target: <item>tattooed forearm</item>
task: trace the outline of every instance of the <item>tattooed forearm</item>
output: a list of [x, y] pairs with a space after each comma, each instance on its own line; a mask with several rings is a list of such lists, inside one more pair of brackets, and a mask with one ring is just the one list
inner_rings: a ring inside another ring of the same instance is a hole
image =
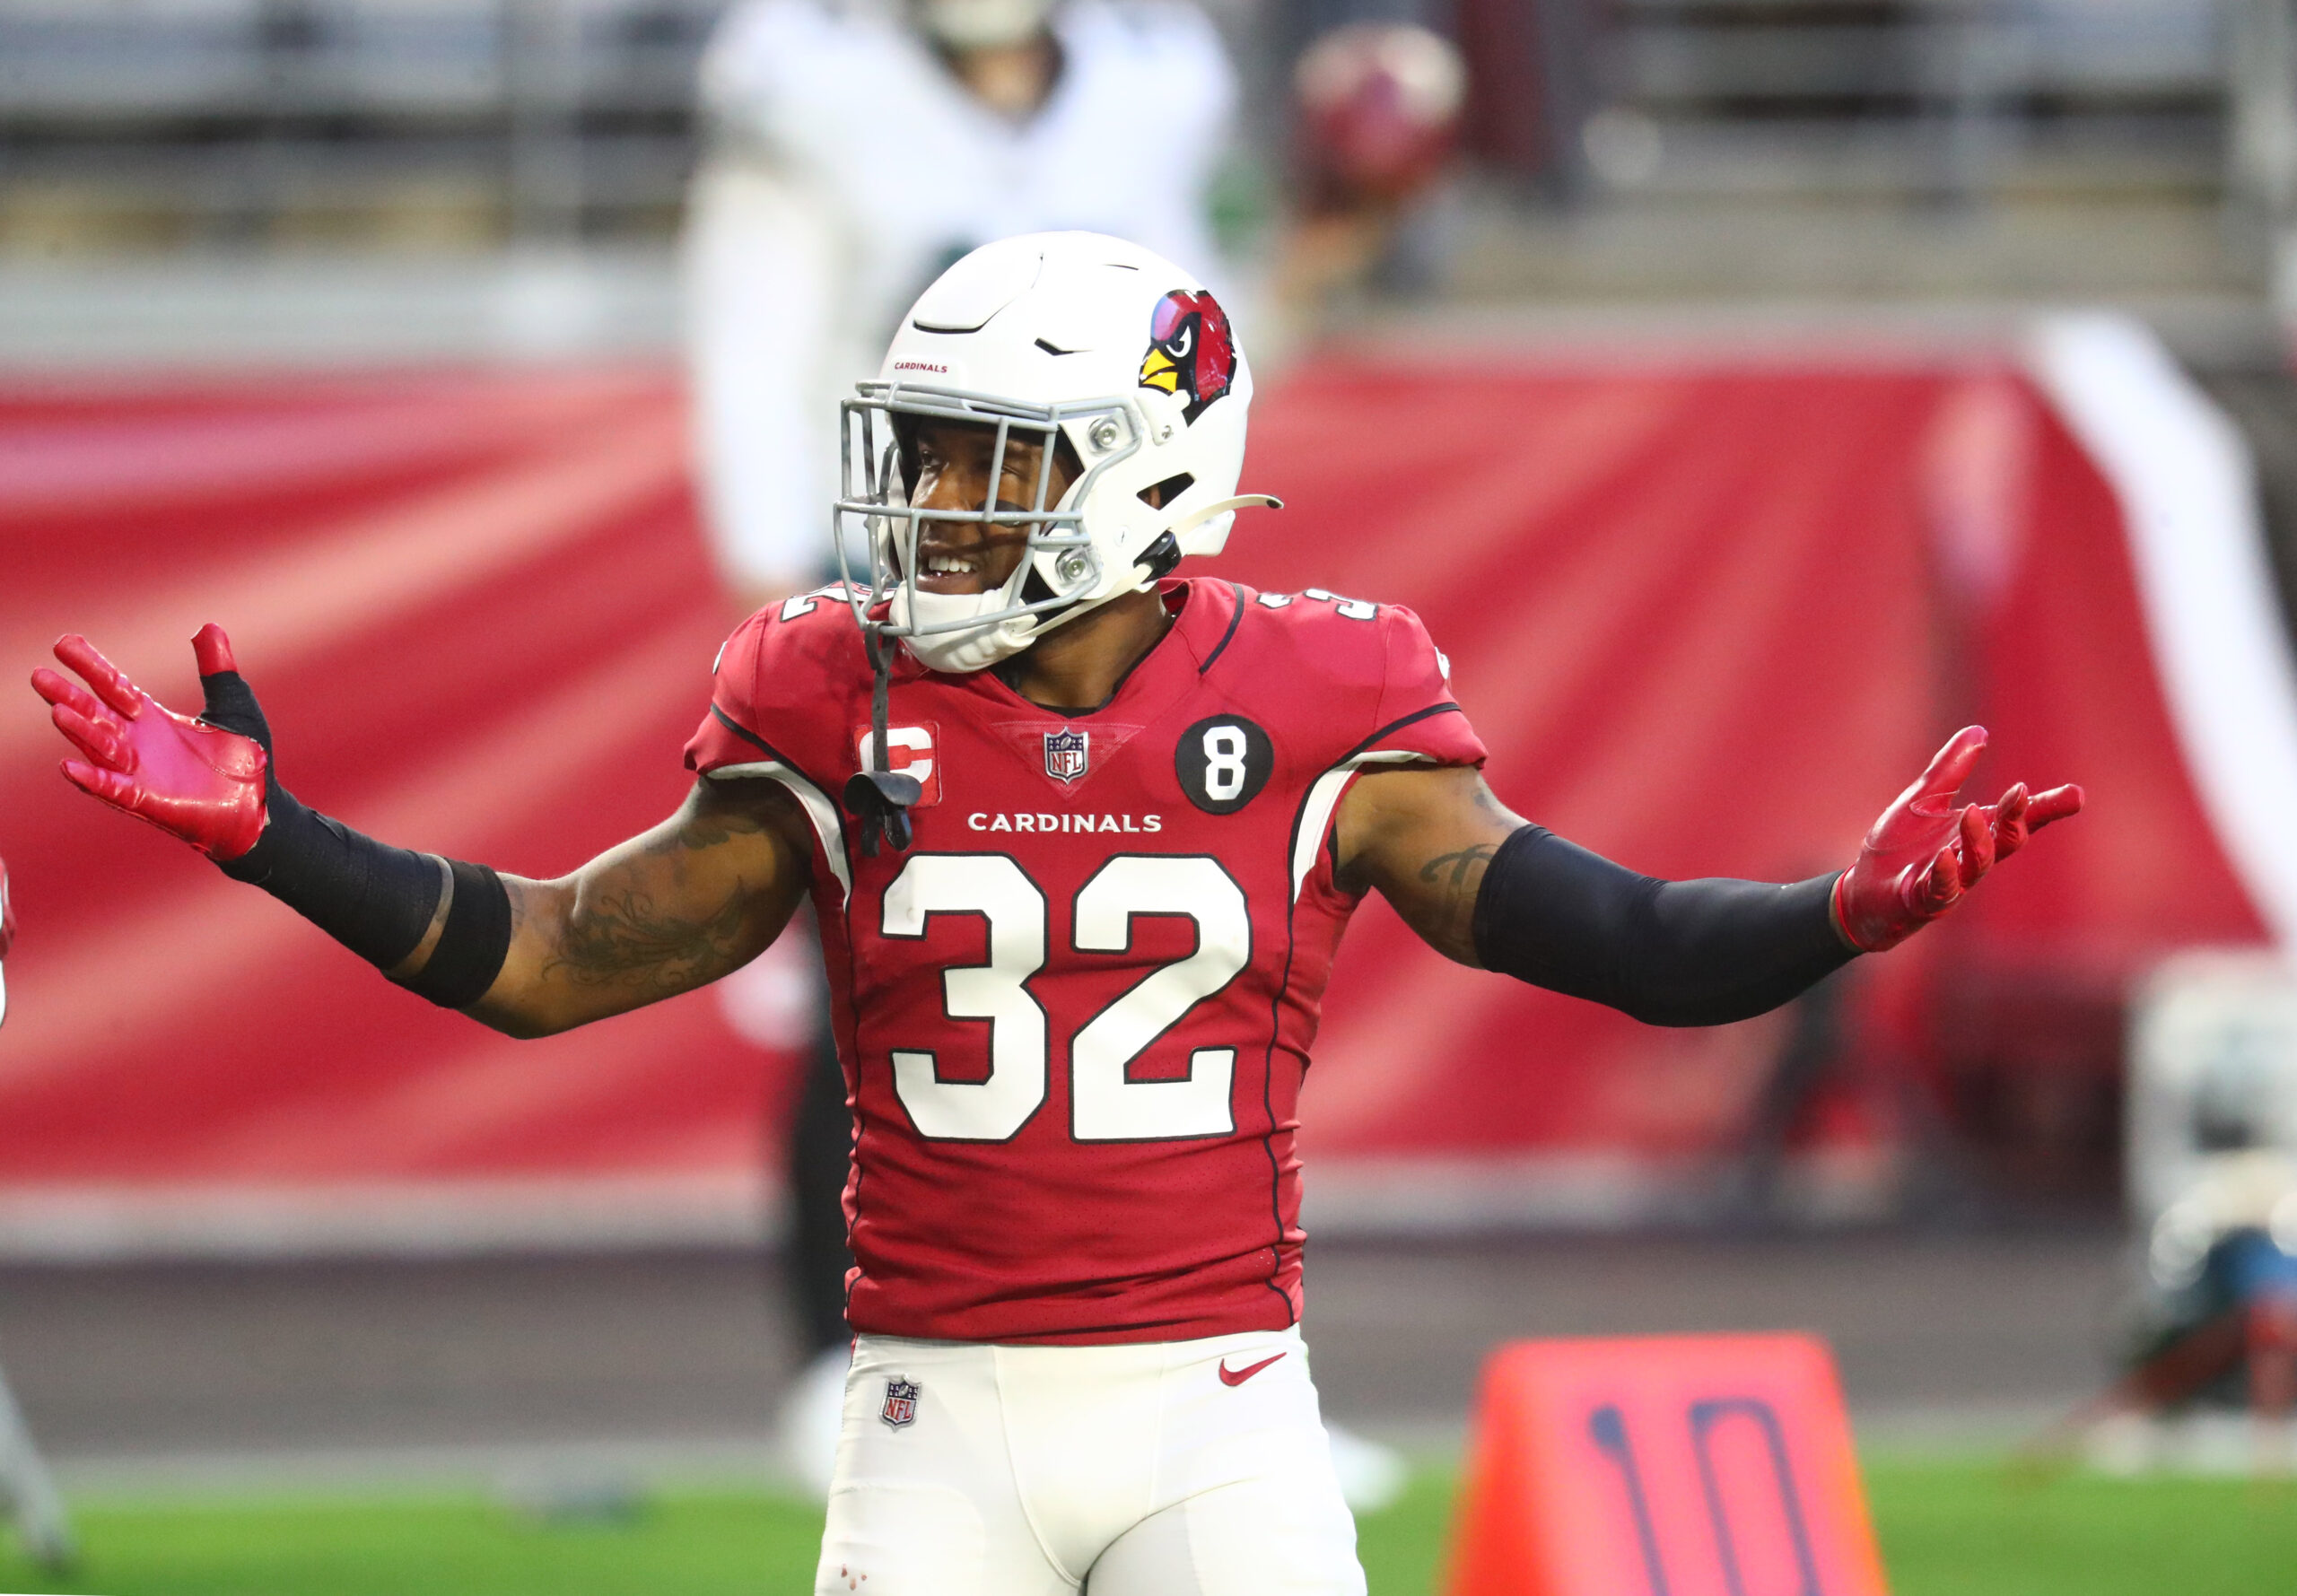
[[582, 905], [568, 920], [539, 972], [545, 981], [560, 977], [578, 986], [615, 986], [645, 993], [649, 999], [673, 995], [724, 975], [740, 963], [745, 917], [745, 895], [735, 892], [713, 911], [694, 919], [664, 909], [643, 889], [628, 888]]

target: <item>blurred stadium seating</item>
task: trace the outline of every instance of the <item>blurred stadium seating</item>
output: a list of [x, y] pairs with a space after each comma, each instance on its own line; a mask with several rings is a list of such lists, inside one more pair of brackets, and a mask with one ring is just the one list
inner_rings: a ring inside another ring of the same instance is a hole
[[[1831, 0], [1812, 4], [1466, 0], [1457, 23], [1472, 67], [1471, 142], [1484, 159], [1455, 288], [1478, 295], [1886, 294], [2208, 293], [2255, 289], [2264, 253], [2219, 237], [2222, 213], [2285, 205], [2288, 131], [2273, 113], [2272, 49], [2227, 49], [2252, 7], [2175, 0], [2022, 4]], [[86, 6], [66, 0], [8, 0], [0, 16], [0, 249], [13, 260], [155, 249], [470, 250], [518, 242], [663, 240], [672, 233], [692, 153], [691, 69], [718, 5], [697, 0], [192, 0]], [[1321, 11], [1231, 4], [1223, 19], [1262, 83], [1261, 120], [1283, 100], [1276, 49]], [[1507, 200], [1528, 181], [1569, 200], [1563, 211], [1529, 214]]]
[[693, 68], [717, 6], [694, 0], [619, 0], [576, 5], [440, 0], [213, 0], [97, 7], [31, 0], [0, 8], [0, 110], [9, 146], [7, 235], [14, 247], [145, 247], [249, 242], [399, 246], [488, 242], [504, 237], [665, 235], [673, 228], [688, 159]]

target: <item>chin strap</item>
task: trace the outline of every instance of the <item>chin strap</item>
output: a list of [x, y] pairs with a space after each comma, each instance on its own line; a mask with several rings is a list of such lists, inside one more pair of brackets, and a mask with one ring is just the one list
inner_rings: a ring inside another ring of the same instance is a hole
[[896, 852], [905, 850], [913, 838], [912, 824], [907, 810], [922, 798], [922, 784], [913, 776], [890, 772], [888, 742], [889, 681], [895, 646], [886, 641], [875, 625], [868, 625], [863, 632], [874, 675], [869, 769], [859, 772], [844, 785], [843, 804], [860, 824], [860, 842], [863, 855], [875, 858], [882, 838]]

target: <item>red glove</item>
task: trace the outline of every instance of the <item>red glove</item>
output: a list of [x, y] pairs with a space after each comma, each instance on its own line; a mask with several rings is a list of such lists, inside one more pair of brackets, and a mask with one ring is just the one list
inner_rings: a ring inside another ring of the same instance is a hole
[[1865, 953], [1892, 947], [1947, 911], [1998, 860], [2017, 851], [2035, 831], [2081, 810], [2084, 797], [2079, 786], [2061, 786], [2031, 797], [2023, 782], [2011, 786], [1997, 804], [1955, 807], [1954, 798], [1985, 748], [1988, 735], [1982, 727], [1967, 727], [1953, 736], [1917, 781], [1900, 794], [1867, 833], [1856, 862], [1837, 880], [1832, 897], [1833, 919], [1847, 941]]
[[[170, 711], [130, 682], [82, 636], [67, 633], [55, 644], [55, 656], [85, 680], [92, 693], [48, 668], [35, 670], [31, 685], [49, 703], [56, 726], [86, 757], [61, 763], [64, 775], [88, 794], [172, 833], [218, 861], [238, 859], [255, 845], [265, 825], [266, 752], [255, 738]], [[209, 624], [193, 641], [196, 660], [213, 704], [215, 676], [237, 676], [229, 641], [219, 627]]]

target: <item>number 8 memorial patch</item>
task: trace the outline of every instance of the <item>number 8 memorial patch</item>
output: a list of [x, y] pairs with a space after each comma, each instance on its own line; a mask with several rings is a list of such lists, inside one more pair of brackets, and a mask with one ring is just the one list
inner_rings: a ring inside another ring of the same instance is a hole
[[1227, 714], [1208, 718], [1189, 727], [1179, 737], [1175, 752], [1175, 772], [1182, 789], [1193, 805], [1210, 815], [1228, 815], [1239, 810], [1263, 789], [1273, 769], [1273, 747], [1268, 734], [1257, 725], [1237, 715]]

